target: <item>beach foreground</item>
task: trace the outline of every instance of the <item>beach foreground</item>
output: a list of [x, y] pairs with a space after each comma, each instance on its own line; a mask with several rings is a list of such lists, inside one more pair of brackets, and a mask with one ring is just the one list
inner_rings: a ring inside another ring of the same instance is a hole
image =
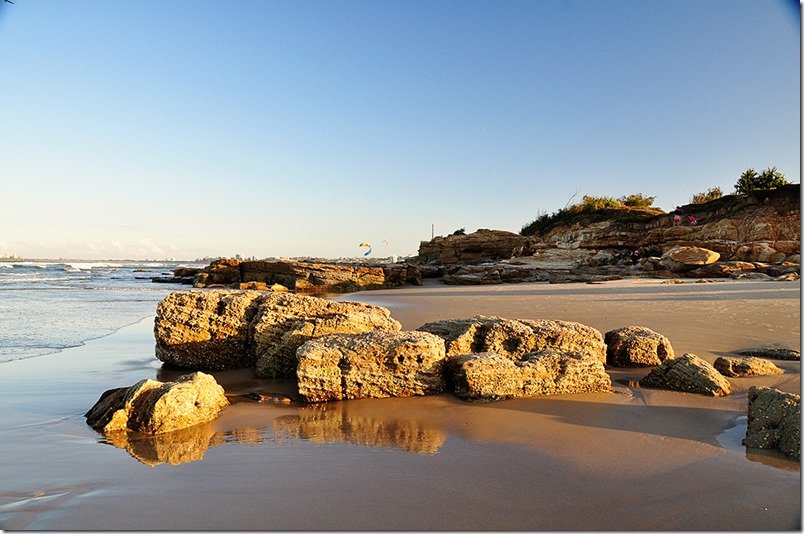
[[[800, 361], [775, 361], [785, 374], [764, 377], [731, 379], [734, 394], [717, 398], [629, 386], [649, 369], [609, 369], [614, 392], [514, 399], [492, 403], [467, 403], [448, 394], [414, 398], [353, 400], [306, 406], [280, 402], [293, 388], [288, 380], [254, 379], [251, 369], [212, 373], [229, 393], [269, 392], [278, 402], [235, 402], [215, 421], [170, 436], [112, 443], [85, 424], [83, 415], [106, 389], [130, 385], [144, 377], [171, 381], [183, 372], [163, 368], [155, 357], [152, 318], [89, 344], [54, 354], [0, 365], [0, 459], [5, 467], [0, 487], [0, 529], [161, 530], [375, 530], [379, 529], [472, 530], [801, 530], [801, 484], [799, 463], [772, 452], [748, 451], [739, 443], [744, 435], [748, 387], [757, 384], [800, 394]], [[643, 325], [669, 337], [677, 354], [692, 352], [710, 361], [731, 351], [767, 346], [800, 348], [800, 283], [735, 281], [667, 285], [658, 280], [624, 280], [598, 284], [529, 284], [454, 288], [430, 282], [423, 287], [356, 293], [332, 298], [387, 306], [405, 329], [414, 329], [429, 321], [478, 315], [577, 321], [605, 331], [627, 325]]]

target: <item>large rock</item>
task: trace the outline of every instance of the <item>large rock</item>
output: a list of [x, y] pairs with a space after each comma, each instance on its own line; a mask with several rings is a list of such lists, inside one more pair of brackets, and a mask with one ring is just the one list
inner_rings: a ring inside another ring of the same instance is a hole
[[420, 242], [418, 257], [420, 261], [425, 262], [433, 261], [446, 264], [470, 260], [500, 260], [530, 254], [529, 244], [531, 240], [518, 234], [501, 230], [480, 229], [470, 234], [455, 234], [444, 237], [438, 236], [429, 241]]
[[295, 351], [308, 340], [330, 334], [350, 334], [379, 330], [398, 331], [402, 328], [399, 322], [390, 317], [390, 311], [383, 307], [355, 302], [337, 302], [314, 297], [286, 293], [267, 295], [260, 300], [260, 305], [250, 329], [256, 358], [256, 376], [271, 378], [295, 377], [298, 363]]
[[156, 357], [163, 362], [183, 368], [203, 370], [223, 370], [254, 366], [256, 358], [251, 346], [249, 327], [256, 314], [263, 294], [257, 291], [210, 290], [206, 291], [183, 291], [171, 293], [157, 305], [154, 332], [156, 340]]
[[780, 391], [772, 388], [751, 386], [748, 391], [748, 424], [746, 436], [742, 443], [747, 447], [766, 449], [777, 449], [789, 456], [800, 460], [801, 436], [801, 419], [800, 396], [795, 394]]
[[677, 273], [689, 271], [698, 267], [714, 263], [721, 257], [719, 253], [705, 248], [692, 246], [682, 246], [672, 248], [663, 254], [660, 260], [659, 265], [665, 269]]
[[574, 352], [586, 355], [605, 363], [606, 359], [606, 347], [601, 333], [592, 327], [574, 322], [554, 320], [518, 320], [495, 317], [476, 316], [468, 319], [450, 319], [431, 322], [421, 326], [418, 330], [433, 333], [445, 339], [447, 357], [465, 354], [487, 352], [501, 355], [512, 360], [520, 360], [526, 353], [552, 349], [562, 352]]
[[725, 396], [730, 394], [731, 386], [728, 380], [724, 377], [710, 364], [705, 360], [691, 353], [686, 353], [679, 357], [666, 360], [638, 382], [640, 386], [654, 388], [672, 390], [714, 396]]
[[454, 357], [449, 362], [455, 394], [460, 397], [468, 399], [489, 401], [515, 397], [610, 391], [611, 381], [605, 370], [602, 362], [590, 356], [573, 352], [561, 352], [549, 349], [543, 351], [527, 353], [521, 360], [513, 361], [509, 358], [498, 354], [490, 353], [465, 354]]
[[784, 371], [771, 362], [763, 358], [749, 357], [718, 357], [714, 362], [713, 366], [723, 375], [729, 377], [761, 376], [765, 375], [780, 374]]
[[253, 260], [221, 259], [213, 262], [195, 276], [195, 287], [213, 287], [217, 286], [234, 287], [249, 283], [260, 284], [266, 288], [277, 284], [301, 293], [313, 294], [318, 293], [338, 293], [398, 287], [408, 284], [421, 285], [421, 273], [416, 265], [404, 263], [373, 265], [354, 263], [326, 263], [303, 261], [279, 260]]
[[155, 320], [156, 356], [163, 362], [184, 368], [203, 370], [224, 370], [247, 367], [255, 367], [260, 377], [295, 377], [295, 351], [305, 340], [331, 333], [355, 333], [376, 329], [400, 330], [400, 324], [390, 317], [390, 311], [382, 307], [353, 302], [338, 302], [288, 293], [268, 293], [256, 291], [223, 290], [173, 292], [159, 303]]
[[397, 332], [376, 330], [362, 334], [350, 335], [332, 335], [308, 341], [297, 350], [298, 368], [297, 372], [299, 393], [311, 402], [364, 398], [403, 397], [441, 393], [445, 387], [443, 369], [445, 359], [444, 342], [437, 336], [423, 332]]
[[103, 393], [96, 404], [85, 415], [88, 424], [97, 430], [106, 433], [129, 431], [148, 434], [159, 434], [189, 427], [214, 419], [228, 403], [223, 389], [212, 376], [199, 372], [183, 376], [173, 382], [161, 382], [148, 379], [142, 380], [130, 387], [112, 389]]
[[668, 339], [664, 336], [646, 327], [638, 326], [628, 326], [609, 331], [603, 336], [607, 347], [607, 364], [618, 367], [632, 367], [657, 366], [667, 359], [674, 357], [674, 351]]

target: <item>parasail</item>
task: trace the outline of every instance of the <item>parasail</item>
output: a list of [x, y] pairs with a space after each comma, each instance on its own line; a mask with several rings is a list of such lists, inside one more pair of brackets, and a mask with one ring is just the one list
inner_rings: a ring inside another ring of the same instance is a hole
[[369, 256], [370, 255], [372, 251], [371, 245], [370, 243], [363, 241], [365, 242], [362, 242], [357, 246], [362, 247], [368, 247], [368, 250], [362, 255], [367, 256]]

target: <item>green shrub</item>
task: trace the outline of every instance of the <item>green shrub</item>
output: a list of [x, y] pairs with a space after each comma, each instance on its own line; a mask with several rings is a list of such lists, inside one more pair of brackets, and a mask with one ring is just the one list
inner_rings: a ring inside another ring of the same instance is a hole
[[461, 228], [451, 233], [453, 234], [448, 234], [452, 236], [465, 235], [465, 228]]
[[535, 220], [523, 226], [519, 234], [525, 236], [534, 235], [559, 224], [572, 222], [576, 218], [587, 215], [599, 218], [604, 218], [604, 210], [627, 210], [631, 208], [649, 208], [655, 197], [647, 197], [638, 193], [616, 199], [612, 197], [583, 195], [581, 202], [566, 207], [550, 214], [545, 213], [538, 215]]
[[752, 167], [743, 172], [735, 185], [736, 194], [749, 194], [755, 191], [776, 189], [777, 188], [790, 183], [785, 177], [783, 173], [780, 172], [774, 167], [763, 170], [759, 175]]
[[698, 193], [693, 195], [691, 199], [691, 204], [703, 204], [707, 202], [721, 198], [724, 195], [720, 187], [715, 187], [708, 190], [704, 193]]

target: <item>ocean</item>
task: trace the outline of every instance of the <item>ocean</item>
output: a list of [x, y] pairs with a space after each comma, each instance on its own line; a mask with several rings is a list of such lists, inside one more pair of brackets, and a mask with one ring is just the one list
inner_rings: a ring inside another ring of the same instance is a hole
[[106, 336], [122, 328], [155, 314], [157, 303], [172, 291], [189, 288], [178, 284], [152, 282], [153, 277], [170, 275], [177, 266], [203, 267], [207, 263], [179, 262], [143, 262], [121, 261], [117, 262], [0, 260], [0, 363], [52, 354], [69, 347], [80, 346], [90, 340]]

